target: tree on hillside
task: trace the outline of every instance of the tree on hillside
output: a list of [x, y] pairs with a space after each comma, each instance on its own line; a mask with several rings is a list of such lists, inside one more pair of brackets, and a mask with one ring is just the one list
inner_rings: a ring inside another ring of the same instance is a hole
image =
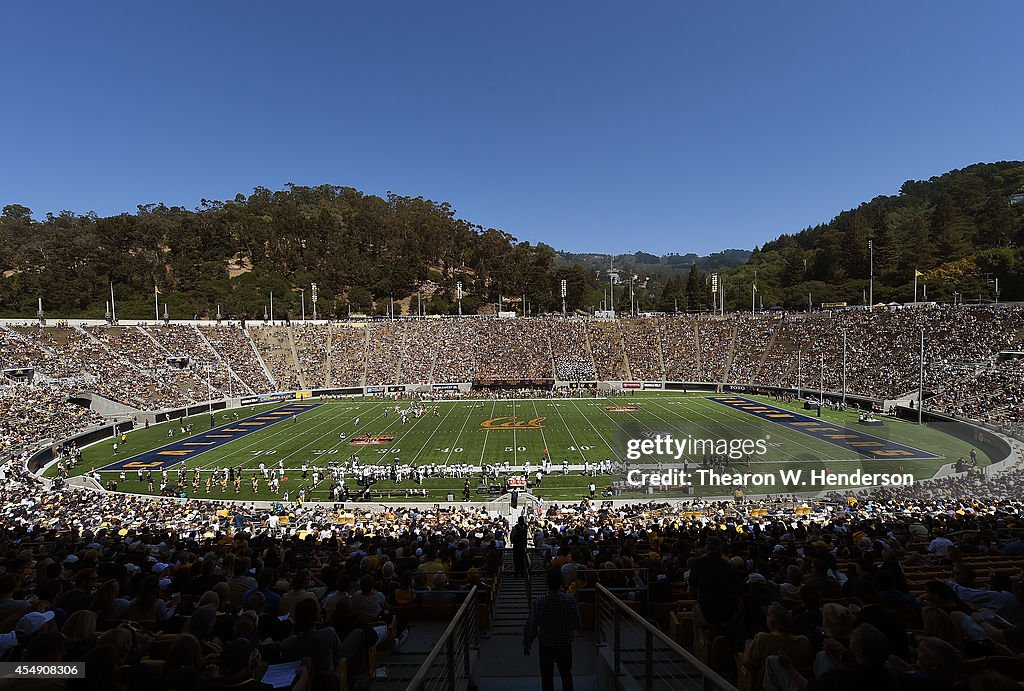
[[711, 303], [706, 296], [706, 288], [704, 281], [696, 264], [692, 264], [688, 276], [686, 286], [686, 303], [689, 310], [694, 311], [707, 309]]

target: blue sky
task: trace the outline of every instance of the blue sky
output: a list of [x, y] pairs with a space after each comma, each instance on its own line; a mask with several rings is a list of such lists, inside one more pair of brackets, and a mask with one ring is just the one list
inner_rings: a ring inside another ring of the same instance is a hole
[[976, 162], [1024, 158], [1019, 33], [1024, 20], [1022, 3], [886, 2], [828, 3], [818, 2], [613, 2], [19, 3], [7, 5], [0, 51], [5, 98], [0, 106], [0, 204], [24, 203], [40, 218], [48, 211], [118, 213], [152, 201], [195, 208], [202, 198], [225, 199], [259, 186], [278, 189], [286, 183], [347, 185], [374, 194], [395, 193], [450, 201], [463, 219], [574, 251], [706, 252], [750, 246], [822, 221], [877, 195], [896, 193], [903, 180], [925, 178]]

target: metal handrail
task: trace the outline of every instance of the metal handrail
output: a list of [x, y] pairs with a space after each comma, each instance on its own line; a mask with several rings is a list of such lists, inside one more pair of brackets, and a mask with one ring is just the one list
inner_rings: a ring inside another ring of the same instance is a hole
[[737, 687], [709, 667], [650, 622], [643, 617], [601, 584], [597, 584], [596, 589], [599, 596], [598, 605], [603, 601], [608, 602], [613, 614], [613, 641], [601, 640], [601, 627], [597, 625], [598, 643], [609, 643], [613, 646], [614, 662], [614, 673], [618, 674], [621, 670], [621, 630], [623, 622], [634, 624], [642, 629], [644, 633], [646, 658], [645, 667], [648, 684], [651, 680], [652, 647], [655, 640], [678, 656], [700, 673], [704, 680], [704, 688], [719, 689], [723, 691], [737, 691]]
[[423, 688], [428, 674], [438, 656], [449, 649], [458, 627], [466, 616], [476, 616], [475, 609], [477, 602], [477, 586], [473, 586], [465, 598], [462, 604], [421, 665], [407, 687], [407, 691], [419, 691]]

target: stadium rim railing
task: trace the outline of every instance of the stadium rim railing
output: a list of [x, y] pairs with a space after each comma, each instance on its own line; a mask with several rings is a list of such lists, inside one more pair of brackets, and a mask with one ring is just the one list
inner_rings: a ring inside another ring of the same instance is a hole
[[417, 671], [406, 687], [406, 691], [427, 691], [433, 689], [444, 689], [452, 691], [469, 687], [473, 664], [473, 650], [478, 646], [480, 633], [476, 612], [477, 596], [477, 589], [475, 585], [467, 594], [462, 604]]
[[[603, 656], [616, 678], [624, 675], [633, 681], [626, 687], [653, 691], [657, 689], [683, 689], [725, 691], [737, 691], [737, 687], [714, 671], [631, 608], [613, 592], [598, 583], [595, 626], [599, 656]], [[623, 688], [622, 684], [616, 682], [616, 688]]]

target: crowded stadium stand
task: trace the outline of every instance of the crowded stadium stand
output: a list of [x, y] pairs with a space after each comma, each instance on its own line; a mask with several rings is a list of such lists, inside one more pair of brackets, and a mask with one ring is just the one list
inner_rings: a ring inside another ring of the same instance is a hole
[[[799, 351], [806, 385], [823, 377], [828, 392], [842, 387], [845, 332], [848, 390], [879, 402], [917, 394], [921, 331], [927, 343], [924, 408], [1021, 435], [1024, 430], [1024, 309], [940, 308], [707, 318], [669, 315], [623, 321], [579, 319], [438, 319], [278, 325], [0, 325], [0, 362], [6, 371], [0, 405], [0, 661], [82, 667], [84, 679], [0, 680], [10, 688], [150, 690], [270, 689], [260, 679], [300, 691], [426, 688], [500, 688], [491, 674], [508, 666], [509, 643], [518, 651], [530, 595], [539, 595], [552, 568], [584, 630], [575, 647], [584, 688], [853, 689], [1017, 689], [1024, 678], [1024, 476], [1018, 435], [1010, 460], [994, 471], [952, 474], [916, 485], [826, 493], [813, 497], [765, 496], [743, 503], [715, 498], [646, 502], [584, 500], [573, 504], [370, 506], [334, 503], [249, 503], [129, 495], [51, 480], [29, 471], [28, 460], [43, 449], [62, 459], [75, 452], [60, 442], [110, 422], [82, 403], [91, 393], [140, 413], [215, 399], [323, 386], [492, 381], [654, 381], [794, 387]], [[529, 548], [525, 572], [510, 558], [512, 542]], [[512, 537], [518, 516], [525, 518], [527, 538]]]
[[597, 381], [597, 373], [587, 336], [585, 323], [577, 321], [560, 321], [552, 320], [548, 325], [548, 336], [552, 352], [555, 378], [564, 381]]

